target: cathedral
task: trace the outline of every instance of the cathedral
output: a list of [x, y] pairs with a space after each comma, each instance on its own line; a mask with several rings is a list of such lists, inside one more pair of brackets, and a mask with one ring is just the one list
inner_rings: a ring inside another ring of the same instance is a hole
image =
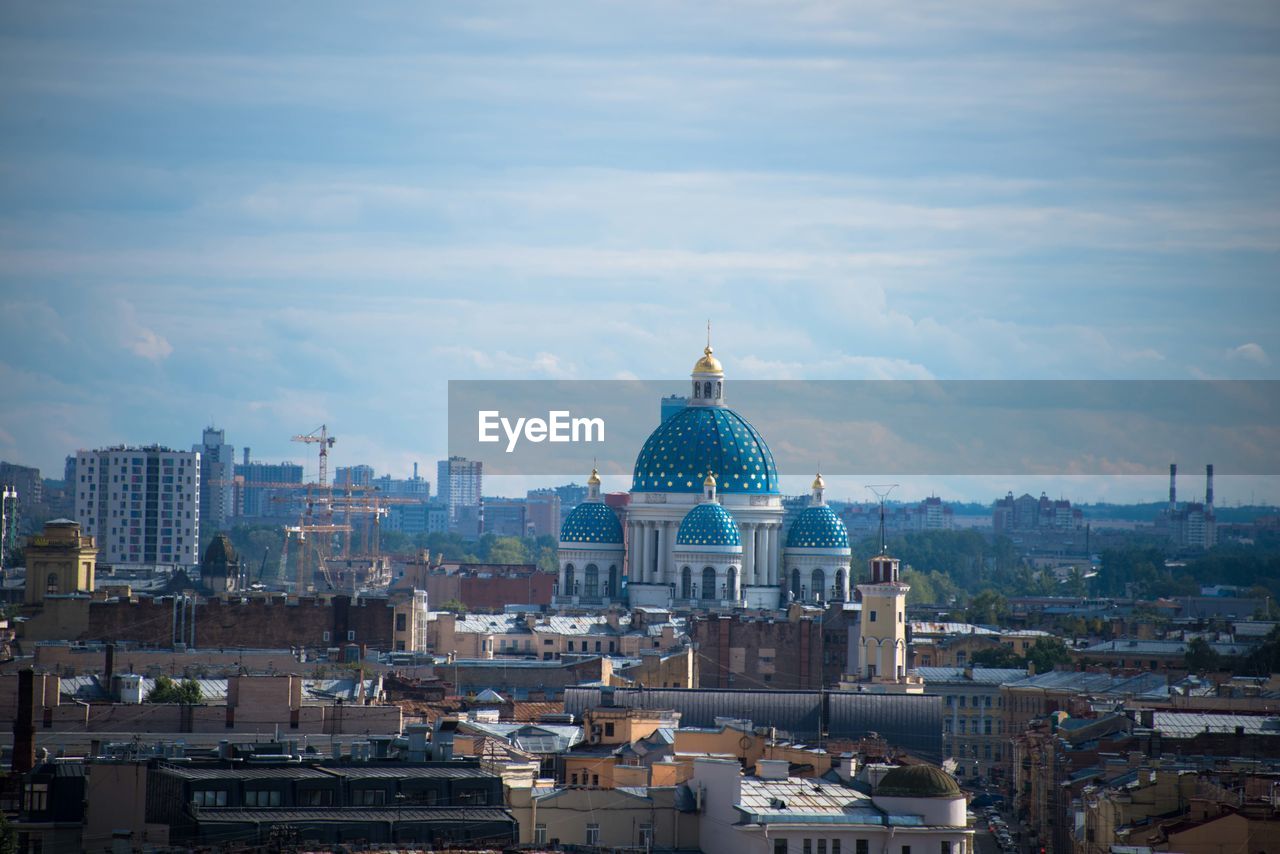
[[588, 497], [563, 522], [559, 545], [558, 604], [598, 607], [621, 602], [633, 607], [780, 608], [793, 601], [820, 603], [849, 600], [851, 551], [845, 526], [825, 501], [822, 475], [814, 479], [808, 504], [784, 530], [784, 510], [777, 469], [765, 439], [746, 418], [729, 406], [724, 368], [709, 343], [694, 366], [686, 405], [657, 426], [639, 451], [623, 520], [604, 503], [597, 471], [588, 480]]

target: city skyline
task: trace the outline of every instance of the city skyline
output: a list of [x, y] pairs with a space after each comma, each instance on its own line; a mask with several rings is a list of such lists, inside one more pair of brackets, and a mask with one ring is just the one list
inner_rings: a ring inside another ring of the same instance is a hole
[[[334, 459], [397, 473], [444, 458], [447, 379], [670, 379], [678, 392], [707, 317], [715, 321], [716, 345], [735, 379], [1273, 379], [1280, 342], [1274, 160], [1280, 117], [1269, 83], [1280, 69], [1275, 5], [1137, 4], [1124, 8], [993, 3], [959, 9], [803, 3], [786, 9], [720, 3], [623, 9], [564, 3], [534, 11], [498, 4], [459, 10], [397, 5], [327, 14], [226, 4], [185, 20], [146, 3], [121, 10], [82, 5], [13, 7], [3, 12], [0, 214], [1, 457], [57, 474], [66, 453], [124, 442], [188, 448], [211, 419], [260, 458], [308, 460], [287, 438], [326, 422], [339, 437]], [[923, 479], [902, 492], [988, 500], [1011, 489], [1088, 499], [1158, 500], [1165, 486], [1152, 479]], [[1280, 500], [1273, 480], [1220, 476], [1219, 503]], [[857, 498], [862, 482], [831, 481], [833, 493]], [[1188, 473], [1213, 460], [1177, 460]]]

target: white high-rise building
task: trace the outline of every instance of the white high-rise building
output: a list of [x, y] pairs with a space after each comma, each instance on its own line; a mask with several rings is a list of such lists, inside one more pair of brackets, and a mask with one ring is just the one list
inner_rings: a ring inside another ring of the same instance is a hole
[[193, 446], [191, 451], [200, 453], [201, 488], [200, 492], [201, 532], [210, 536], [226, 529], [230, 519], [234, 514], [234, 483], [235, 471], [234, 448], [225, 442], [225, 431], [210, 426], [203, 431], [202, 444]]
[[481, 504], [482, 488], [482, 462], [451, 455], [447, 460], [438, 461], [437, 487], [439, 496], [447, 505], [450, 523], [456, 521], [459, 507], [477, 507]]
[[84, 533], [94, 537], [99, 549], [99, 561], [111, 564], [168, 565], [194, 566], [199, 562], [201, 459], [200, 452], [181, 452], [158, 446], [138, 447], [119, 446], [100, 450], [76, 452], [73, 488], [76, 520]]

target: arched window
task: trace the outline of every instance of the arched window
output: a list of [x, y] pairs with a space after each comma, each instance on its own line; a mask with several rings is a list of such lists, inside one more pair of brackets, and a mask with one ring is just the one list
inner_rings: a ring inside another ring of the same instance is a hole
[[618, 570], [616, 565], [610, 565], [608, 572], [608, 577], [606, 589], [604, 595], [608, 597], [613, 597], [618, 595]]
[[722, 395], [722, 381], [717, 381], [715, 385], [715, 395], [716, 399], [720, 399]]
[[836, 573], [836, 579], [835, 584], [837, 597], [842, 600], [848, 600], [848, 595], [846, 583], [847, 574], [844, 568], [839, 568]]
[[732, 566], [728, 568], [726, 575], [726, 598], [735, 601], [739, 600], [738, 585], [738, 572], [737, 568]]
[[716, 574], [713, 567], [708, 566], [702, 571], [701, 592], [701, 599], [706, 600], [713, 600], [716, 596]]
[[703, 388], [703, 393], [704, 397], [709, 399], [711, 396], [711, 381], [705, 381]]
[[798, 600], [802, 597], [800, 572], [798, 568], [793, 568], [791, 575], [791, 592], [794, 598]]
[[599, 574], [598, 567], [594, 564], [588, 564], [585, 569], [584, 594], [587, 597], [597, 597], [599, 594]]
[[690, 566], [684, 566], [681, 571], [681, 599], [692, 599], [692, 574]]
[[56, 571], [48, 574], [46, 581], [46, 594], [59, 594], [59, 579]]
[[810, 588], [814, 602], [820, 602], [824, 601], [826, 591], [825, 588], [825, 571], [821, 568], [816, 568], [812, 571]]
[[694, 395], [695, 399], [701, 399], [701, 386], [699, 382], [695, 381], [693, 384]]
[[565, 565], [564, 576], [564, 589], [561, 591], [563, 596], [571, 596], [575, 595], [575, 567], [570, 563]]

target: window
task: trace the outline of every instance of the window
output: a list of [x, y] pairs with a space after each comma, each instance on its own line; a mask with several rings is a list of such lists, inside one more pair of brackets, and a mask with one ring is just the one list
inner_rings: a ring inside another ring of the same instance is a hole
[[643, 823], [639, 825], [638, 838], [638, 844], [643, 848], [647, 850], [653, 846], [653, 825], [650, 823]]
[[874, 609], [869, 612], [869, 622], [877, 622], [877, 613]]
[[907, 845], [903, 845], [901, 849], [902, 854], [911, 854], [911, 846]]
[[586, 824], [586, 837], [585, 844], [593, 847], [599, 845], [599, 825], [595, 823]]
[[249, 790], [245, 792], [245, 806], [250, 807], [279, 807], [281, 804], [281, 792], [277, 790]]
[[606, 723], [604, 726], [604, 731], [606, 736], [614, 736], [615, 732], [615, 723]]
[[347, 633], [347, 641], [356, 641], [356, 632], [353, 630], [349, 630]]
[[304, 790], [299, 793], [300, 806], [319, 807], [327, 807], [333, 805], [333, 791], [325, 789], [315, 789], [311, 790]]
[[193, 794], [193, 802], [198, 806], [227, 806], [227, 792], [224, 790], [196, 790]]
[[832, 840], [832, 849], [831, 847], [832, 854], [841, 854], [841, 840], [837, 838]]
[[545, 846], [547, 843], [547, 828], [545, 823], [537, 823], [534, 828], [533, 843], [538, 846]]
[[778, 838], [774, 840], [773, 854], [788, 854], [788, 843], [786, 839], [782, 838]]
[[398, 632], [402, 632], [406, 631], [407, 623], [406, 613], [399, 613], [395, 615], [395, 630]]
[[59, 594], [59, 582], [57, 572], [53, 573], [49, 573], [46, 580], [46, 594]]
[[941, 841], [940, 854], [951, 854], [952, 850], [952, 843], [948, 840]]
[[48, 783], [30, 783], [26, 785], [24, 792], [24, 809], [30, 812], [40, 812], [47, 809], [48, 793]]
[[323, 642], [329, 642], [331, 637], [329, 631], [324, 631], [322, 634], [322, 638]]
[[827, 854], [827, 840], [824, 838], [817, 840], [817, 848], [818, 854]]
[[386, 790], [371, 788], [358, 789], [353, 792], [353, 799], [354, 805], [361, 806], [377, 806], [384, 805], [386, 801]]
[[812, 847], [812, 840], [808, 838], [804, 838], [802, 844], [802, 848], [803, 854], [813, 854]]
[[599, 774], [592, 774], [592, 786], [599, 786]]
[[855, 854], [869, 854], [869, 840], [865, 839], [857, 839], [855, 843]]

